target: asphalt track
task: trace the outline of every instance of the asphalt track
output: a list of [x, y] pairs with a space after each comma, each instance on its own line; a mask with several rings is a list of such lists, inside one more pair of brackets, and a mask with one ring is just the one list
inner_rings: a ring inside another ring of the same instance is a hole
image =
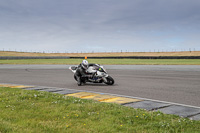
[[102, 84], [87, 84], [83, 86], [78, 86], [73, 78], [73, 73], [68, 69], [69, 65], [0, 65], [0, 83], [7, 83], [20, 84], [40, 86], [44, 86], [64, 88], [97, 92], [108, 93], [121, 95], [151, 99], [170, 102], [188, 105], [200, 107], [200, 66], [194, 66], [190, 65], [186, 66], [179, 66], [168, 65], [164, 66], [160, 65], [121, 65], [115, 66], [109, 65], [105, 66], [108, 72], [115, 80], [115, 85], [109, 86]]

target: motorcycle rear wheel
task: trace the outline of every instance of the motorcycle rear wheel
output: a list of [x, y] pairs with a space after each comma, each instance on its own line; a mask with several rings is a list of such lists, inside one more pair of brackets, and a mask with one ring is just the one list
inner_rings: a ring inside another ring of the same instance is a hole
[[74, 74], [74, 78], [77, 82], [77, 79], [75, 75]]

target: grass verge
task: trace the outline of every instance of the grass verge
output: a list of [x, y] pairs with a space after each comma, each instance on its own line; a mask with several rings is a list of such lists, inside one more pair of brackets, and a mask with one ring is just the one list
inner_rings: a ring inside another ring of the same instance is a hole
[[[96, 63], [104, 65], [200, 65], [200, 59], [89, 59], [87, 60], [91, 63]], [[81, 63], [83, 59], [26, 59], [22, 60], [0, 60], [0, 64], [77, 64]]]
[[31, 91], [19, 89], [4, 88], [0, 87], [0, 132], [31, 132], [81, 132], [141, 132], [145, 133], [166, 132], [189, 132], [187, 133], [196, 132], [200, 132], [200, 121], [194, 121], [173, 115], [167, 115], [160, 112], [149, 112], [144, 110], [131, 108], [115, 104], [107, 103], [102, 103], [91, 100], [87, 100], [71, 97], [67, 97], [63, 95], [46, 92], [38, 91]]

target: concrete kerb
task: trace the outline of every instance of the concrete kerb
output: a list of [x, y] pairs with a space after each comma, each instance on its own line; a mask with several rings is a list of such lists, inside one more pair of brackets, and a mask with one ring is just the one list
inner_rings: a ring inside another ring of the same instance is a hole
[[[115, 94], [105, 93], [89, 91], [82, 90], [78, 90], [65, 88], [61, 88], [53, 87], [28, 85], [14, 84], [0, 83], [0, 87], [3, 85], [7, 86], [11, 85], [10, 86], [18, 88], [17, 86], [21, 86], [21, 89], [30, 90], [46, 91], [48, 92], [62, 94], [68, 96], [70, 96], [70, 94], [75, 94], [75, 97], [77, 97], [85, 99], [90, 99], [94, 98], [94, 100], [96, 100], [106, 102], [116, 103], [120, 104], [124, 106], [135, 108], [139, 108], [144, 109], [150, 111], [154, 110], [155, 111], [160, 111], [166, 114], [172, 114], [188, 118], [192, 120], [200, 120], [200, 107], [193, 106], [175, 103], [157, 100], [143, 98], [137, 97], [127, 96]], [[107, 95], [111, 97], [111, 98], [106, 99], [105, 96], [106, 95]], [[104, 99], [100, 99], [102, 95]], [[84, 95], [79, 93], [82, 92], [84, 93]], [[125, 98], [125, 102], [124, 100]]]

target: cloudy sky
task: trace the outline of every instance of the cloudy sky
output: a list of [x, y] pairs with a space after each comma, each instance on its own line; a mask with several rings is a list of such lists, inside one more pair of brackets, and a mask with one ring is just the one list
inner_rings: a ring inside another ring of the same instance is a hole
[[34, 51], [43, 51], [50, 52], [54, 51], [65, 52], [93, 52], [126, 51], [153, 51], [190, 50], [200, 50], [200, 0], [0, 0], [0, 50]]

